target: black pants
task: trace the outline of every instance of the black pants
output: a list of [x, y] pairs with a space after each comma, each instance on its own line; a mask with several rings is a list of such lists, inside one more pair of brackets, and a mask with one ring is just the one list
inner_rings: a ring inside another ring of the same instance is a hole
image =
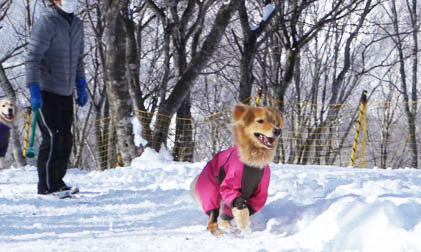
[[71, 129], [73, 117], [73, 96], [63, 96], [48, 92], [42, 91], [43, 105], [39, 115], [38, 122], [42, 137], [42, 141], [39, 150], [37, 166], [39, 179], [38, 188], [38, 193], [43, 194], [56, 191], [65, 186], [63, 179], [66, 173], [71, 152], [72, 146], [72, 136]]

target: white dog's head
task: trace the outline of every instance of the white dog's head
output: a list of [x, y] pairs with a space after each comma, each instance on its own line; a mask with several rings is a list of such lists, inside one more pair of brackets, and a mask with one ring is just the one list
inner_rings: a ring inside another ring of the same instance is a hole
[[10, 124], [14, 122], [16, 117], [16, 106], [11, 101], [9, 98], [4, 98], [0, 100], [0, 120], [5, 123], [10, 125]]

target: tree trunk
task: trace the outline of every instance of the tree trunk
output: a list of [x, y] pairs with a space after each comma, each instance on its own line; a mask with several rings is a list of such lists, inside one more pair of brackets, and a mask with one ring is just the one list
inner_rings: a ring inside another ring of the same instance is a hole
[[127, 70], [126, 75], [129, 88], [129, 93], [132, 100], [134, 110], [140, 110], [145, 111], [143, 96], [140, 87], [139, 83], [140, 67], [140, 59], [137, 46], [139, 42], [136, 39], [136, 27], [134, 22], [133, 17], [129, 16], [128, 9], [130, 8], [123, 8], [123, 17], [125, 25], [126, 35], [126, 52]]
[[175, 144], [173, 152], [174, 160], [179, 161], [184, 161], [193, 162], [193, 152], [194, 148], [193, 135], [193, 130], [191, 110], [191, 103], [189, 95], [185, 100], [182, 105], [177, 112], [176, 134], [175, 139]]
[[105, 34], [104, 38], [106, 46], [106, 82], [107, 92], [110, 103], [111, 119], [116, 132], [118, 149], [122, 159], [122, 166], [129, 166], [131, 162], [136, 156], [136, 150], [133, 139], [133, 127], [131, 123], [132, 109], [132, 100], [130, 99], [129, 86], [126, 76], [126, 69], [127, 65], [126, 58], [121, 56], [126, 54], [126, 35], [124, 31], [124, 22], [120, 14], [124, 8], [128, 8], [129, 0], [120, 1], [110, 0], [105, 2]]
[[[173, 152], [174, 160], [179, 161], [187, 161], [191, 162], [193, 159], [193, 150], [194, 146], [193, 141], [193, 130], [191, 110], [191, 101], [190, 96], [191, 92], [189, 91], [186, 97], [177, 112], [176, 121], [176, 127], [174, 147]], [[173, 37], [175, 48], [174, 52], [175, 64], [177, 68], [178, 75], [182, 76], [186, 68], [187, 64], [186, 42], [187, 40], [184, 33], [186, 27], [182, 26], [186, 22], [179, 22], [175, 21], [177, 25], [174, 30], [175, 30]], [[174, 15], [178, 20], [178, 17], [175, 10], [173, 10]]]
[[245, 103], [249, 103], [250, 102], [249, 98], [251, 97], [254, 78], [253, 75], [253, 70], [254, 62], [257, 50], [262, 42], [270, 37], [267, 36], [258, 41], [259, 36], [264, 32], [270, 21], [276, 12], [274, 10], [268, 18], [260, 23], [258, 27], [252, 30], [249, 21], [247, 10], [245, 5], [245, 1], [241, 1], [239, 8], [239, 13], [243, 34], [243, 47], [241, 51], [242, 51], [240, 63], [240, 77], [239, 96], [239, 100]]
[[387, 100], [384, 106], [384, 109], [382, 122], [381, 129], [381, 140], [380, 147], [381, 151], [380, 156], [380, 167], [384, 169], [388, 167], [389, 145], [390, 145], [391, 132], [393, 124], [394, 112], [395, 111], [392, 107], [391, 99], [392, 95], [389, 95]]
[[411, 94], [412, 102], [411, 107], [411, 112], [414, 116], [410, 134], [414, 137], [411, 139], [411, 143], [413, 150], [413, 161], [412, 163], [414, 168], [418, 168], [418, 157], [416, 125], [416, 118], [417, 112], [418, 100], [417, 96], [418, 92], [417, 87], [418, 83], [417, 73], [418, 75], [418, 41], [419, 25], [417, 13], [417, 0], [412, 0], [411, 22], [412, 24], [412, 37], [413, 45], [411, 59], [412, 57], [412, 87]]
[[[412, 160], [411, 161], [411, 165], [414, 169], [418, 167], [417, 139], [416, 141], [416, 121], [415, 123], [416, 115], [416, 100], [411, 100], [417, 97], [416, 91], [417, 93], [416, 83], [413, 83], [413, 87], [412, 87], [410, 92], [408, 91], [406, 71], [405, 68], [405, 58], [403, 50], [404, 46], [401, 38], [398, 19], [398, 14], [396, 8], [396, 1], [392, 0], [393, 25], [396, 36], [395, 43], [398, 51], [399, 63], [399, 68], [401, 81], [401, 87], [404, 99], [404, 103], [405, 111], [407, 117], [409, 140], [409, 150], [411, 153]], [[417, 35], [415, 34], [414, 42], [418, 41], [417, 40]], [[417, 63], [416, 58], [413, 63]], [[416, 65], [414, 65], [416, 71]], [[416, 43], [414, 47], [416, 48]], [[412, 95], [409, 94], [412, 93]]]

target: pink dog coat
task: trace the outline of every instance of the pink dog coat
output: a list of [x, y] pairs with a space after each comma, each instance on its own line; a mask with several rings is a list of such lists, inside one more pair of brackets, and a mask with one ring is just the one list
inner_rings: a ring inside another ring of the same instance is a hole
[[[232, 217], [231, 209], [233, 200], [241, 195], [246, 201], [247, 206], [256, 212], [260, 210], [264, 205], [268, 196], [268, 190], [270, 178], [270, 167], [267, 165], [262, 169], [247, 166], [240, 161], [237, 146], [232, 147], [216, 154], [211, 161], [209, 161], [199, 176], [195, 189], [201, 201], [203, 210], [207, 213], [214, 209], [219, 209], [221, 205], [221, 199], [225, 201], [224, 212], [227, 216]], [[254, 180], [251, 184], [257, 184], [254, 188], [250, 189], [242, 188], [247, 186]], [[256, 181], [257, 176], [261, 176], [260, 181]], [[261, 174], [256, 176], [257, 172]]]

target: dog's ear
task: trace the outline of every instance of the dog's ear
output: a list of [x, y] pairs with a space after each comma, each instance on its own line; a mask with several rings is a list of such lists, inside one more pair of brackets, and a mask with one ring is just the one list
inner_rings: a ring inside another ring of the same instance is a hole
[[278, 111], [277, 116], [279, 122], [280, 128], [284, 128], [284, 122], [282, 114]]
[[241, 104], [236, 105], [234, 109], [233, 116], [233, 118], [234, 122], [238, 123], [242, 118], [245, 114], [247, 110], [247, 105]]
[[273, 107], [268, 109], [270, 110], [268, 111], [272, 111], [271, 112], [275, 118], [276, 122], [277, 123], [275, 123], [277, 127], [282, 128], [284, 127], [284, 122], [282, 114], [279, 111], [279, 110]]
[[242, 120], [246, 126], [250, 125], [255, 119], [255, 113], [252, 111], [254, 110], [248, 109], [242, 119]]

